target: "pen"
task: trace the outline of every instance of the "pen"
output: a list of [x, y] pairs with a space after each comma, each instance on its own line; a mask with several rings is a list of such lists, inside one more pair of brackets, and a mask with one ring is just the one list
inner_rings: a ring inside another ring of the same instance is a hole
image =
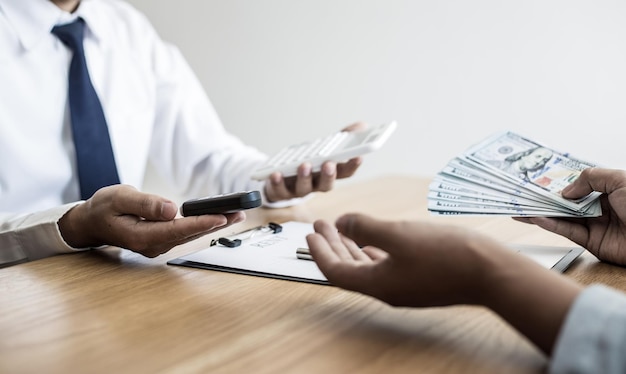
[[308, 248], [298, 248], [296, 252], [296, 256], [298, 259], [305, 260], [313, 260], [313, 257], [311, 256]]

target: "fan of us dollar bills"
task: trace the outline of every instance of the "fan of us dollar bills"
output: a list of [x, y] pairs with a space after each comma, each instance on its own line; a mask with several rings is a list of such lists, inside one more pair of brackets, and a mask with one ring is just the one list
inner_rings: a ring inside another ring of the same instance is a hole
[[594, 167], [594, 164], [574, 158], [566, 153], [562, 153], [511, 132], [503, 132], [495, 135], [470, 148], [459, 156], [451, 160], [435, 177], [429, 187], [428, 208], [433, 214], [444, 215], [488, 215], [525, 216], [580, 217], [593, 217], [602, 215], [599, 198], [600, 193], [594, 192], [578, 200], [569, 200], [562, 197], [560, 191], [575, 180], [585, 168]]

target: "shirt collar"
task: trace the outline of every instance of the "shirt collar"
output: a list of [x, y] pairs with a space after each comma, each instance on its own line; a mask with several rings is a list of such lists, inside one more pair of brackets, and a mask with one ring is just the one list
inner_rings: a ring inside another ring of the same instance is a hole
[[69, 13], [59, 8], [48, 0], [0, 0], [0, 12], [4, 13], [7, 20], [13, 27], [22, 46], [27, 50], [31, 49], [41, 40], [49, 36], [52, 29], [55, 25], [63, 24], [71, 22], [79, 16], [85, 20], [87, 27], [86, 37], [93, 37], [97, 41], [101, 41], [103, 21], [98, 16], [97, 9], [93, 9], [92, 1], [86, 0], [82, 0], [77, 10], [73, 13]]

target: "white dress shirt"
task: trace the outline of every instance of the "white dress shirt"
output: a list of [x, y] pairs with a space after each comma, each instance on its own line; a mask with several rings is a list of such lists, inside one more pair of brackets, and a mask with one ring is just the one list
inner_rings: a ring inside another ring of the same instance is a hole
[[80, 16], [86, 21], [84, 47], [91, 80], [101, 101], [107, 122], [121, 182], [141, 189], [147, 164], [151, 162], [176, 191], [185, 196], [196, 197], [241, 190], [262, 189], [261, 183], [250, 180], [249, 174], [267, 159], [265, 155], [226, 132], [198, 80], [178, 50], [161, 40], [146, 18], [127, 3], [117, 0], [84, 0], [73, 15], [63, 11], [47, 0], [0, 0], [0, 264], [31, 260], [74, 250], [65, 243], [59, 233], [57, 221], [80, 200], [68, 105], [68, 73], [72, 52], [50, 32], [53, 26], [70, 22]]

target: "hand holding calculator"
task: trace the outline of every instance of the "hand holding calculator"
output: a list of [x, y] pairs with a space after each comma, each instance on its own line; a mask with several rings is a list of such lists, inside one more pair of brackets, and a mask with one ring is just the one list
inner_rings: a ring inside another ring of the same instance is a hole
[[362, 131], [343, 131], [324, 137], [286, 147], [273, 156], [269, 158], [266, 164], [253, 173], [252, 178], [256, 180], [263, 180], [273, 173], [278, 171], [287, 177], [296, 175], [298, 167], [305, 162], [311, 163], [313, 172], [318, 172], [321, 168], [322, 164], [327, 161], [344, 162], [350, 159], [379, 149], [387, 140], [397, 127], [396, 121], [372, 127]]

